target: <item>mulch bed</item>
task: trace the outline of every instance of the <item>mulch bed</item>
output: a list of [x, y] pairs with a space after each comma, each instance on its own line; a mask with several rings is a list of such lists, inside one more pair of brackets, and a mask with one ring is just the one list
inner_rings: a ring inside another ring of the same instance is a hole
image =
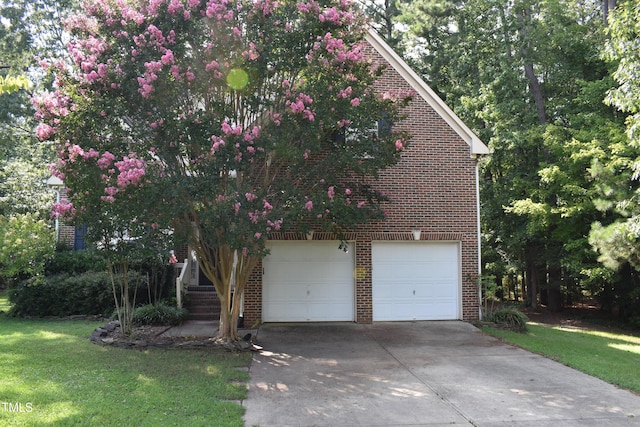
[[163, 336], [162, 334], [172, 327], [168, 326], [134, 326], [132, 335], [128, 336], [121, 332], [119, 321], [115, 320], [107, 323], [103, 326], [95, 329], [89, 339], [95, 344], [137, 349], [156, 348], [212, 349], [221, 349], [229, 351], [257, 351], [261, 348], [256, 346], [250, 341], [241, 341], [237, 343], [230, 343], [218, 339], [207, 337], [173, 337]]

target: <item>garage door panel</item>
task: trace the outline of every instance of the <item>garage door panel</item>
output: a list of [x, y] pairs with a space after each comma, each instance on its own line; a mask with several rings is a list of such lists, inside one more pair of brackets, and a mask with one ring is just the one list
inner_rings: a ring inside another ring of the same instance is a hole
[[270, 254], [264, 261], [263, 292], [263, 320], [269, 322], [294, 321], [354, 321], [355, 306], [354, 297], [354, 253], [346, 253], [338, 249], [339, 242], [329, 241], [303, 242], [271, 242], [269, 246]]
[[439, 243], [427, 242], [374, 242], [372, 246], [373, 290], [373, 319], [378, 321], [387, 320], [442, 320], [459, 318], [460, 290], [459, 244], [454, 242]]

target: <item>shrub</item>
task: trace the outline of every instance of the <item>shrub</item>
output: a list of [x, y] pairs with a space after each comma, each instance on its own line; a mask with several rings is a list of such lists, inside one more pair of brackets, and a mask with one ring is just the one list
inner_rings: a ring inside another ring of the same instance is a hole
[[[109, 275], [105, 272], [89, 272], [76, 275], [60, 274], [43, 278], [36, 277], [23, 281], [13, 289], [9, 290], [9, 299], [13, 305], [9, 314], [16, 316], [28, 316], [41, 317], [45, 316], [98, 315], [110, 316], [113, 312], [115, 304]], [[138, 286], [143, 283], [142, 276], [136, 273], [131, 273], [131, 282]]]
[[172, 326], [180, 324], [186, 318], [187, 310], [183, 308], [172, 307], [163, 303], [158, 304], [150, 304], [139, 307], [134, 311], [133, 320], [136, 325], [161, 325]]
[[495, 310], [494, 312], [487, 316], [487, 320], [492, 321], [501, 326], [519, 332], [527, 332], [527, 323], [528, 319], [526, 315], [514, 308]]
[[106, 266], [103, 258], [96, 250], [76, 250], [56, 250], [52, 258], [45, 264], [45, 270], [47, 275], [55, 275], [64, 273], [71, 274], [78, 274], [93, 271], [106, 271]]

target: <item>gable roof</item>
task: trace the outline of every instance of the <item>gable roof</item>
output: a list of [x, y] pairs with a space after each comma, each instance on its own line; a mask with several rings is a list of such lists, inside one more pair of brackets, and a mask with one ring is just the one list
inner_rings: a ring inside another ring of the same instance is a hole
[[483, 143], [480, 139], [446, 104], [402, 58], [389, 46], [375, 30], [370, 29], [366, 37], [367, 41], [403, 78], [452, 129], [469, 145], [472, 156], [486, 155], [491, 153], [490, 149]]

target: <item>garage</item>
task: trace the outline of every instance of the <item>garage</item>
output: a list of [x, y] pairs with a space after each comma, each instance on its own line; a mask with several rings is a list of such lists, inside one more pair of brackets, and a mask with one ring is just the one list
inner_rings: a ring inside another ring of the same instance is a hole
[[373, 242], [372, 247], [372, 281], [373, 321], [447, 320], [460, 319], [460, 251], [458, 242]]
[[354, 257], [353, 249], [347, 252], [339, 249], [340, 241], [275, 241], [269, 243], [270, 254], [264, 260], [262, 309], [263, 321], [268, 322], [354, 321], [355, 316]]

